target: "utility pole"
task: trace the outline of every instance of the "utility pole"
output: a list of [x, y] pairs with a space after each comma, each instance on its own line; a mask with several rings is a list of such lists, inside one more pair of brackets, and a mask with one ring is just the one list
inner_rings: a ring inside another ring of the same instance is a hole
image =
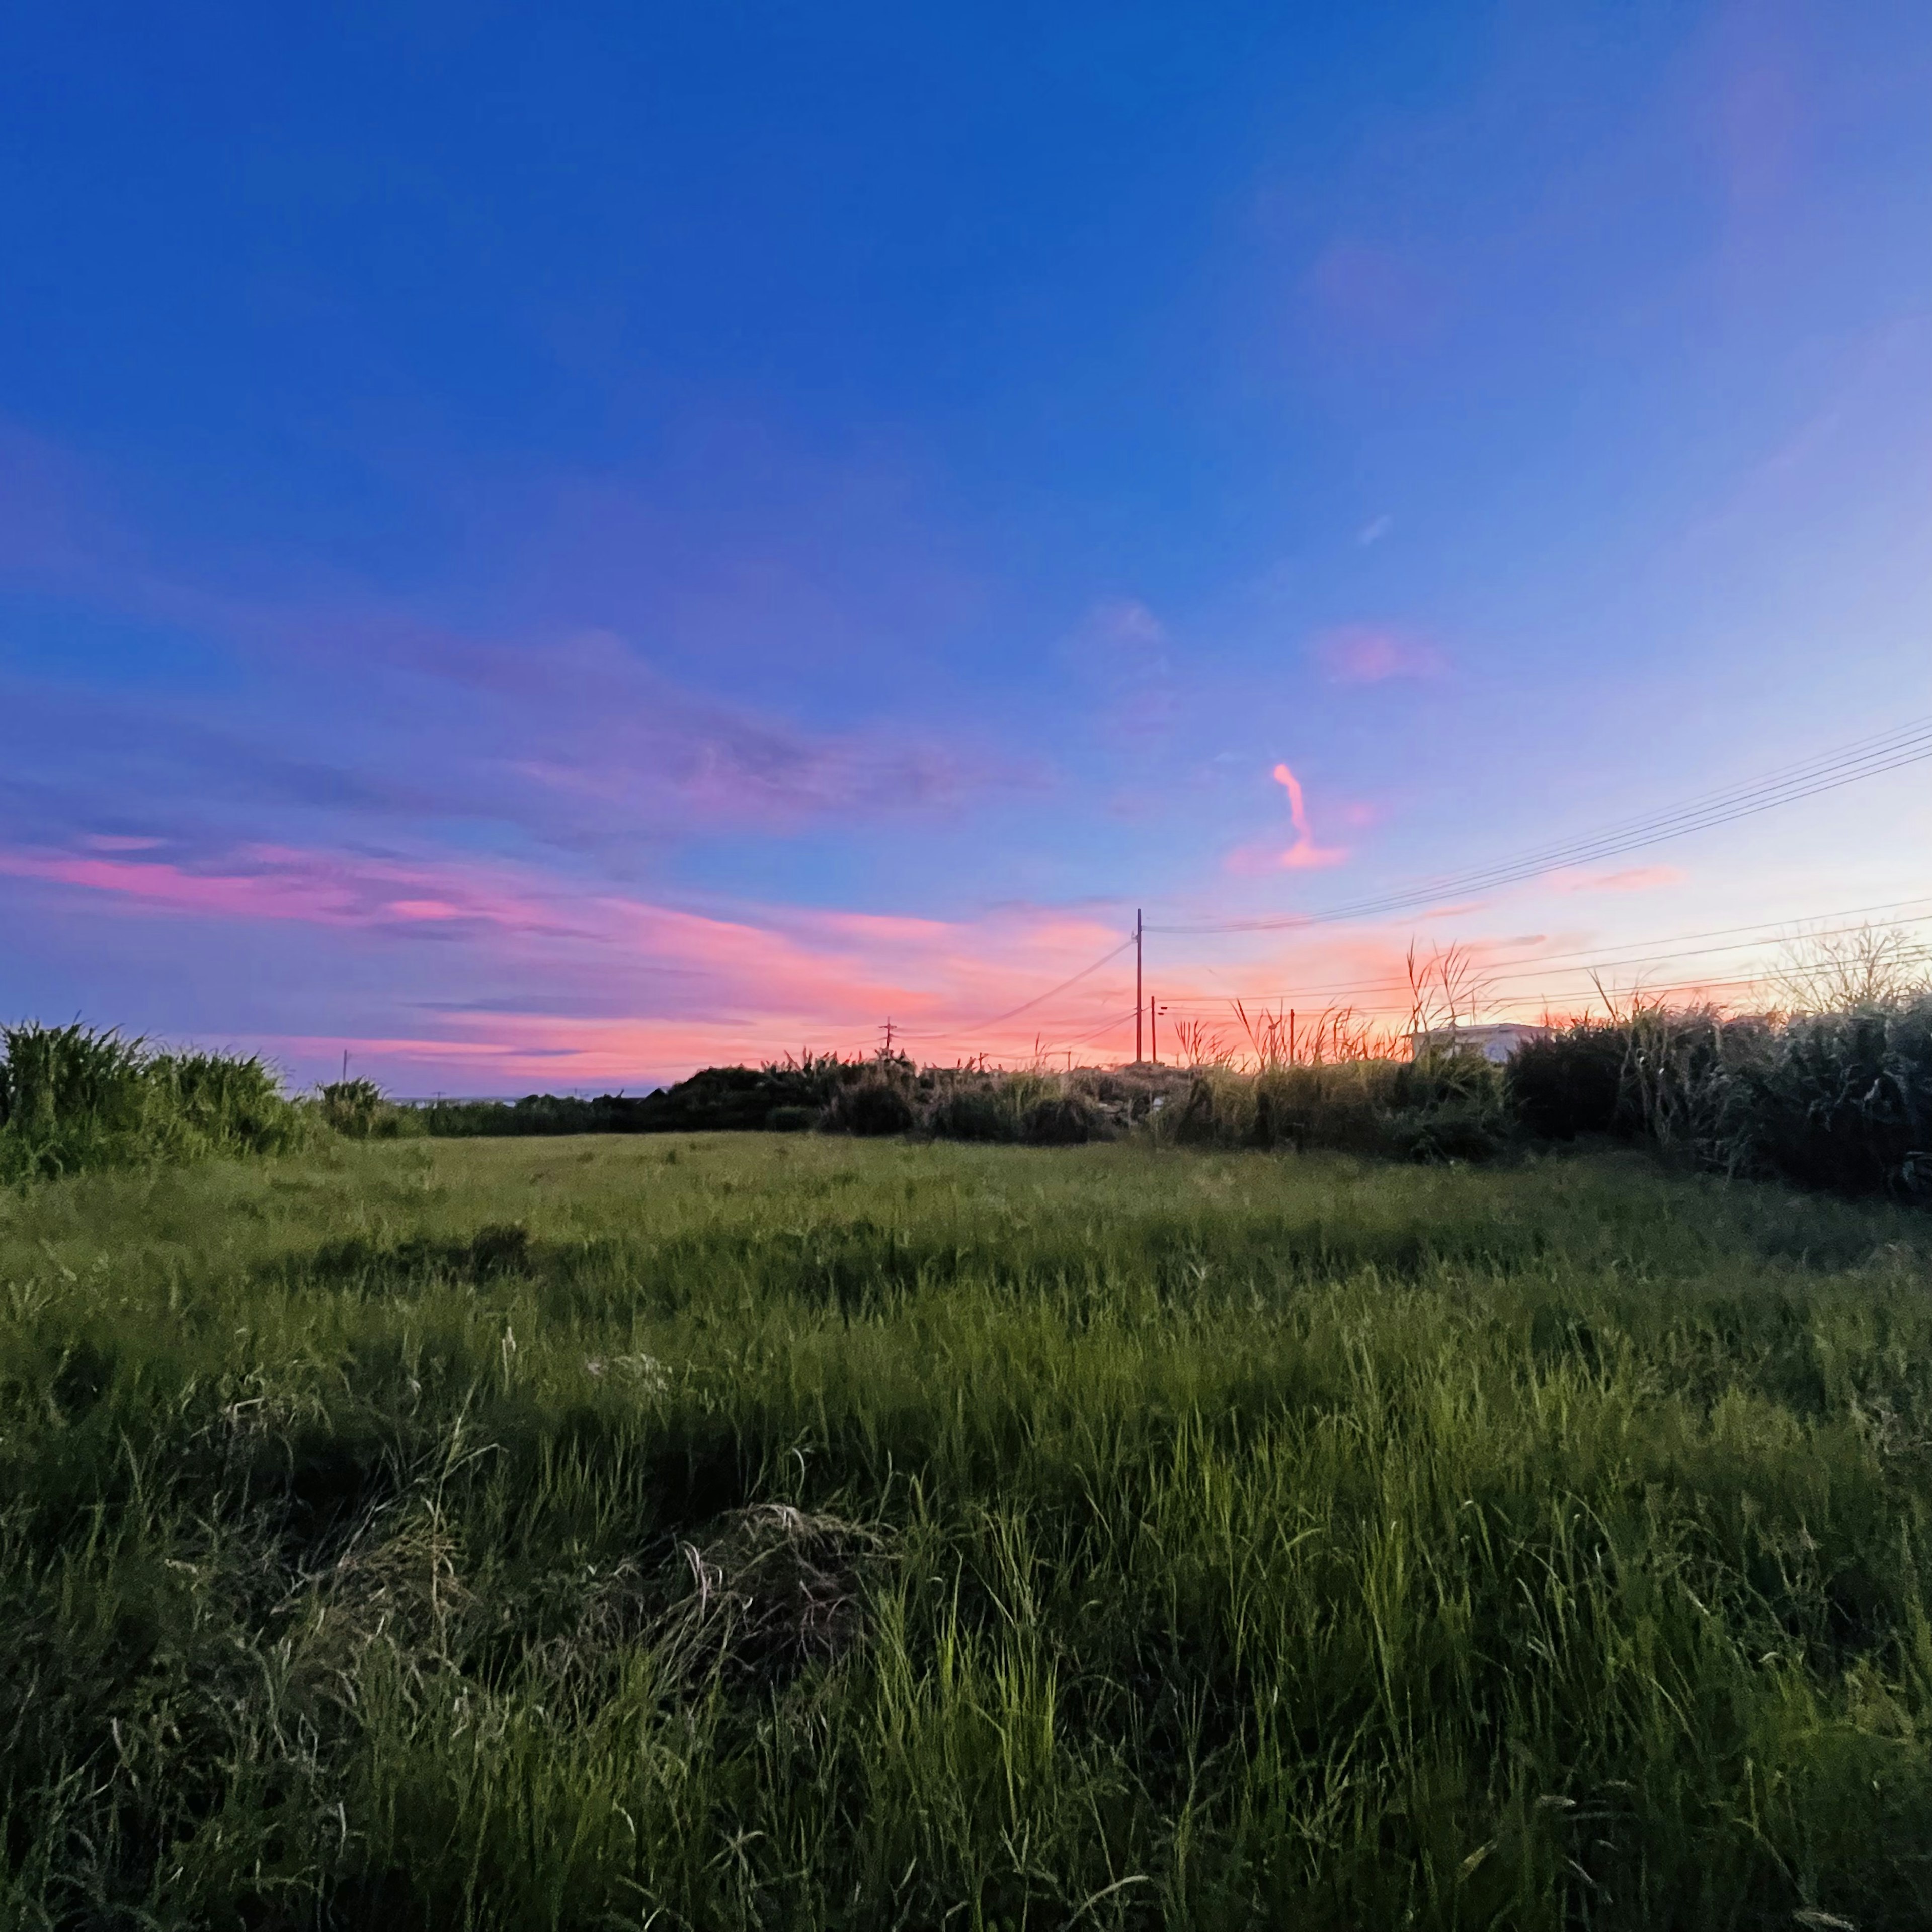
[[1142, 1015], [1143, 998], [1142, 980], [1142, 916], [1141, 910], [1137, 908], [1136, 930], [1134, 937], [1136, 958], [1136, 1064], [1139, 1065], [1142, 1060]]
[[1150, 995], [1147, 998], [1150, 1052], [1152, 1064], [1158, 1065], [1157, 1026], [1155, 997]]
[[889, 1016], [884, 1024], [884, 1056], [889, 1058], [891, 1055], [892, 1048], [893, 1024]]

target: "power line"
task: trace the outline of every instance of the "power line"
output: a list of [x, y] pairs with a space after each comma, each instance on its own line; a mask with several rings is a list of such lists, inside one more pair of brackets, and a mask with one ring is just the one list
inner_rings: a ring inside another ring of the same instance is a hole
[[1054, 1042], [1048, 1052], [1088, 1045], [1110, 1033], [1124, 1029], [1134, 1018], [1133, 1013], [1123, 1010], [1089, 1032], [1074, 1038], [1063, 1038]]
[[[1493, 977], [1496, 969], [1522, 967], [1526, 971], [1505, 977], [1504, 986], [1532, 982], [1550, 970], [1559, 976], [1601, 968], [1607, 971], [1664, 964], [1776, 942], [1783, 928], [1922, 906], [1932, 907], [1932, 896], [1921, 896], [1675, 935], [1666, 935], [1556, 954], [1522, 954], [1479, 963], [1479, 970]], [[913, 1034], [894, 1027], [894, 1038], [934, 1040], [961, 1039], [984, 1033], [1057, 997], [1119, 956], [1133, 943], [1131, 936], [1067, 980], [1000, 1015], [952, 1029]], [[1406, 982], [1398, 976], [1380, 979], [1306, 983], [1274, 994], [1244, 994], [1245, 998], [1283, 1001], [1317, 996], [1400, 991]], [[1125, 1025], [1139, 1010], [1138, 1002], [1132, 1013], [1123, 1010], [1088, 1031], [1055, 1040], [1052, 1050], [1083, 1045]], [[1165, 1002], [1178, 1011], [1212, 1010], [1227, 1003], [1227, 997], [1205, 994], [1168, 994]], [[1826, 927], [1795, 938], [1832, 938], [1857, 928], [1852, 926]], [[1754, 981], [1744, 980], [1684, 981], [1683, 985], [1742, 986]], [[1708, 946], [1692, 946], [1688, 942], [1709, 940], [1727, 942]], [[1634, 949], [1667, 949], [1628, 956]], [[1742, 933], [1757, 936], [1733, 940], [1731, 935]], [[1907, 922], [1916, 923], [1931, 915], [1920, 914]]]
[[[1516, 966], [1571, 973], [1672, 963], [1678, 960], [1777, 943], [1784, 935], [1779, 930], [1817, 920], [1850, 917], [1862, 913], [1893, 911], [1906, 906], [1932, 905], [1932, 896], [1922, 896], [1787, 919], [1552, 954], [1526, 954], [1474, 962], [1478, 973], [1490, 976], [1497, 969]], [[1292, 999], [1323, 994], [1400, 989], [1406, 980], [1394, 976], [1375, 980], [1306, 983], [1278, 994], [1242, 994], [1243, 998]], [[1226, 1003], [1218, 996], [1206, 994], [1168, 995], [1168, 1003], [1175, 1006], [1210, 1006]], [[1711, 946], [1692, 947], [1682, 942], [1719, 938], [1737, 932], [1750, 932], [1760, 936]], [[1794, 940], [1837, 937], [1858, 928], [1842, 926], [1788, 935]], [[1611, 957], [1634, 947], [1671, 947], [1671, 950], [1630, 958]], [[1919, 924], [1932, 914], [1918, 914], [1904, 921], [1908, 924]]]
[[1463, 873], [1441, 875], [1386, 894], [1318, 911], [1250, 920], [1150, 925], [1145, 930], [1174, 934], [1202, 934], [1280, 930], [1338, 922], [1424, 906], [1462, 894], [1516, 883], [1559, 868], [1618, 856], [1840, 788], [1874, 776], [1932, 759], [1932, 718], [1924, 718], [1744, 783], [1692, 799], [1671, 808]]
[[1004, 1012], [984, 1019], [964, 1023], [958, 1027], [934, 1031], [911, 1033], [899, 1030], [898, 1036], [902, 1039], [945, 1040], [985, 1032], [1052, 998], [1098, 970], [1136, 942], [1131, 934], [1107, 952], [1060, 983]]
[[[1910, 722], [1752, 779], [1697, 796], [1674, 807], [1466, 872], [1442, 875], [1384, 895], [1310, 913], [1249, 920], [1144, 926], [1137, 915], [1136, 932], [1070, 977], [1000, 1014], [940, 1030], [894, 1033], [906, 1040], [952, 1040], [982, 1035], [1058, 997], [1140, 942], [1142, 932], [1201, 935], [1290, 930], [1425, 906], [1464, 892], [1493, 889], [1562, 867], [1599, 861], [1754, 815], [1932, 758], [1932, 716]], [[1646, 958], [1607, 960], [1599, 953], [1522, 956], [1496, 964], [1562, 970], [1564, 959], [1586, 959], [1606, 968], [1671, 962], [1700, 954], [1679, 950]], [[1399, 988], [1401, 981], [1383, 980], [1301, 988], [1283, 999], [1325, 992], [1374, 992]], [[1204, 1006], [1219, 1003], [1201, 996], [1169, 997], [1175, 1006]], [[1111, 1019], [1095, 1032], [1060, 1046], [1082, 1045], [1125, 1021]], [[1761, 928], [1736, 927], [1684, 938], [1718, 938]], [[1606, 950], [1627, 952], [1634, 944], [1676, 944], [1676, 941], [1628, 942]], [[1761, 940], [1702, 949], [1706, 952], [1734, 950]], [[1138, 1028], [1142, 1009], [1137, 997], [1132, 1016]], [[1929, 902], [1904, 899], [1893, 906]]]

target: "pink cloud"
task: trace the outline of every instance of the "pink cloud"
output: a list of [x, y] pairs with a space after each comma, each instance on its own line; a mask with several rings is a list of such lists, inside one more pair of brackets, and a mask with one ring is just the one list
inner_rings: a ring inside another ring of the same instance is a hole
[[1346, 849], [1322, 847], [1316, 843], [1310, 827], [1301, 785], [1291, 768], [1284, 761], [1276, 765], [1270, 776], [1287, 793], [1292, 822], [1296, 835], [1294, 844], [1280, 855], [1277, 863], [1286, 869], [1323, 868], [1346, 862], [1348, 855]]
[[150, 909], [184, 914], [351, 927], [377, 926], [387, 921], [466, 919], [512, 931], [560, 931], [560, 909], [548, 908], [529, 895], [506, 892], [480, 867], [465, 875], [428, 868], [259, 844], [237, 848], [217, 868], [191, 869], [166, 861], [84, 856], [55, 851], [0, 848], [0, 874], [116, 896]]
[[1566, 892], [1628, 892], [1648, 890], [1683, 883], [1689, 875], [1681, 868], [1667, 864], [1654, 864], [1601, 874], [1565, 870], [1550, 874], [1547, 883], [1556, 890]]
[[[888, 1016], [927, 1058], [980, 1052], [1011, 1058], [1132, 1018], [1131, 964], [1125, 956], [1043, 1006], [989, 1028], [980, 1023], [1023, 1005], [1087, 968], [1125, 938], [1126, 921], [1024, 908], [960, 922], [844, 911], [752, 908], [726, 916], [672, 907], [494, 861], [413, 862], [259, 845], [238, 849], [205, 866], [0, 848], [0, 874], [92, 898], [130, 916], [301, 925], [368, 937], [361, 944], [401, 946], [427, 928], [448, 933], [464, 946], [464, 970], [484, 982], [532, 987], [607, 1010], [585, 1014], [513, 1012], [488, 999], [439, 1008], [440, 1040], [382, 1046], [381, 1053], [410, 1066], [512, 1051], [506, 1067], [560, 1056], [552, 1083], [670, 1076], [700, 1062], [772, 1055], [807, 1044], [848, 1051], [869, 1048]], [[656, 1010], [645, 1016], [621, 1010], [640, 999]]]
[[[430, 983], [479, 992], [470, 1001], [397, 996], [391, 1004], [412, 1017], [368, 1032], [293, 1033], [251, 1040], [320, 1074], [350, 1050], [352, 1065], [401, 1093], [527, 1091], [535, 1088], [641, 1087], [707, 1064], [774, 1057], [805, 1047], [868, 1051], [886, 1017], [916, 1055], [941, 1061], [984, 1052], [1012, 1064], [1040, 1051], [1115, 1060], [1132, 1050], [1132, 958], [1118, 948], [1129, 921], [1118, 910], [1013, 906], [968, 921], [884, 916], [860, 911], [747, 906], [709, 910], [668, 905], [499, 861], [379, 858], [276, 845], [240, 848], [199, 868], [163, 860], [0, 848], [0, 872], [147, 918], [296, 925], [398, 962], [418, 958], [424, 927], [442, 936]], [[1149, 948], [1148, 990], [1172, 1006], [1163, 1030], [1189, 1010], [1232, 1026], [1232, 1000], [1292, 1004], [1306, 1015], [1336, 1004], [1394, 1022], [1406, 1010], [1401, 953], [1418, 922], [1405, 918], [1400, 929], [1325, 930], [1286, 937], [1263, 958], [1220, 958], [1211, 970], [1160, 940]], [[1300, 780], [1285, 764], [1272, 775], [1286, 794], [1294, 843], [1264, 855], [1270, 872], [1336, 863], [1342, 856], [1318, 844]], [[1539, 934], [1474, 942], [1478, 956], [1502, 961], [1544, 943]]]
[[1355, 624], [1329, 630], [1316, 640], [1313, 652], [1331, 682], [1342, 684], [1377, 683], [1395, 679], [1427, 680], [1442, 676], [1448, 665], [1439, 649], [1426, 640], [1399, 628]]

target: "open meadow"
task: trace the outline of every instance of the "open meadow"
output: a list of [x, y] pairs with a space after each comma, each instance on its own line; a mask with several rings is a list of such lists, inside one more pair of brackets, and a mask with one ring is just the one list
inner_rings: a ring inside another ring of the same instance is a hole
[[757, 1135], [346, 1142], [278, 1160], [83, 1176], [0, 1193], [0, 1900], [21, 1927], [1195, 1927], [1922, 1926], [1932, 1914], [1932, 1224], [1922, 1213], [1667, 1173], [1641, 1153], [1544, 1156], [1486, 1169], [1115, 1144], [1057, 1149]]

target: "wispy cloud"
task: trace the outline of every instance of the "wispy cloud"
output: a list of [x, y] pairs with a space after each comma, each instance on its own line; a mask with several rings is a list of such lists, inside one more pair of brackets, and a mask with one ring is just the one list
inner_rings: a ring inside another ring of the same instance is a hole
[[1331, 682], [1345, 685], [1375, 684], [1393, 680], [1431, 680], [1444, 674], [1448, 663], [1438, 648], [1426, 638], [1397, 627], [1352, 624], [1326, 631], [1315, 640], [1312, 654]]
[[1562, 892], [1628, 892], [1650, 890], [1683, 883], [1689, 876], [1683, 868], [1669, 864], [1654, 864], [1605, 872], [1592, 872], [1568, 869], [1550, 874], [1544, 883]]
[[1083, 679], [1097, 688], [1100, 701], [1096, 720], [1101, 738], [1138, 756], [1165, 743], [1174, 730], [1180, 710], [1167, 627], [1154, 610], [1138, 598], [1122, 596], [1103, 599], [1092, 608], [1064, 650], [1066, 658]]
[[[1125, 926], [1063, 909], [1015, 908], [964, 922], [755, 904], [707, 912], [499, 860], [381, 856], [256, 844], [184, 862], [158, 856], [0, 847], [0, 878], [124, 919], [185, 923], [203, 948], [224, 947], [220, 928], [254, 928], [266, 944], [292, 927], [316, 937], [282, 942], [382, 964], [381, 1006], [391, 1024], [358, 1037], [396, 1039], [395, 1018], [421, 1016], [401, 1064], [452, 1072], [502, 1048], [495, 1064], [506, 1073], [538, 1052], [563, 1058], [546, 1077], [569, 1082], [670, 1077], [705, 1060], [737, 1060], [810, 1044], [851, 1051], [869, 1048], [887, 1017], [929, 1058], [982, 1051], [1010, 1057], [1131, 1020], [1131, 979], [1124, 963], [1042, 1007], [990, 1029], [978, 1024], [1045, 992], [1118, 944]], [[412, 967], [423, 940], [438, 943], [434, 964]]]
[[1278, 864], [1286, 869], [1306, 869], [1325, 868], [1343, 862], [1348, 856], [1345, 848], [1321, 847], [1315, 839], [1307, 814], [1303, 788], [1295, 774], [1285, 761], [1275, 765], [1270, 777], [1286, 790], [1295, 837], [1293, 844], [1280, 855]]

